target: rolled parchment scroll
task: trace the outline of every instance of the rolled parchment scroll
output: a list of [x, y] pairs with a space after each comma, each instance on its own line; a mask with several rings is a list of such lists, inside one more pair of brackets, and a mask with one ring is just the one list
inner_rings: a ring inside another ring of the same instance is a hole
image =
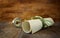
[[[16, 18], [11, 22], [17, 27], [22, 27], [22, 30], [26, 33], [33, 33], [31, 34], [35, 33], [43, 28], [43, 27], [46, 28], [53, 25], [54, 23], [53, 19], [51, 18], [43, 18], [40, 16], [34, 16], [33, 18], [32, 16], [30, 20], [26, 20], [22, 22], [21, 19], [17, 18]], [[18, 22], [18, 23], [17, 24], [17, 22]]]
[[21, 19], [17, 17], [13, 19], [12, 23], [17, 27], [21, 27], [22, 23]]
[[34, 33], [40, 30], [41, 28], [42, 30], [43, 25], [42, 21], [39, 19], [36, 19], [32, 20], [28, 20], [24, 22], [23, 21], [22, 28], [25, 33], [30, 33], [30, 32]]
[[54, 23], [53, 19], [51, 18], [44, 18], [44, 23], [45, 25], [44, 26], [45, 28], [53, 25]]

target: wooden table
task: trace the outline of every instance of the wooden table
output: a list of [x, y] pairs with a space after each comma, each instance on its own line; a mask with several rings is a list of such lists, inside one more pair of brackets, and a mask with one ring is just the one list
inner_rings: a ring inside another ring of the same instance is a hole
[[[1, 27], [0, 34], [0, 38], [60, 38], [60, 22], [56, 22], [52, 27], [49, 27], [41, 30], [33, 34], [27, 34], [22, 31], [21, 28], [17, 28], [12, 25], [8, 24], [5, 24], [6, 26], [5, 25], [2, 29]], [[3, 25], [5, 23], [1, 24]]]
[[60, 22], [56, 23], [55, 22], [54, 26], [43, 29], [39, 31], [34, 34], [27, 34], [22, 31], [20, 33], [19, 38], [60, 38]]

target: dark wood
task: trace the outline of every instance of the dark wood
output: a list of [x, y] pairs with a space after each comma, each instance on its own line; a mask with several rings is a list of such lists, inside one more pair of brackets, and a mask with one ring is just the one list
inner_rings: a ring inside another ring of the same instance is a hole
[[36, 33], [32, 34], [27, 34], [22, 31], [20, 33], [19, 38], [60, 38], [60, 22], [58, 22], [54, 24], [54, 26], [46, 28], [41, 30]]
[[[0, 0], [0, 38], [60, 38], [60, 0]], [[43, 29], [38, 32], [34, 34], [27, 34], [22, 31], [21, 28], [17, 28], [13, 25], [9, 23], [14, 19], [12, 18], [18, 17], [24, 20], [24, 19], [28, 19], [32, 17], [32, 16], [36, 16], [37, 15], [44, 17], [50, 17], [54, 19], [55, 23], [52, 27], [50, 27]]]
[[33, 16], [40, 15], [38, 16], [47, 17], [51, 17], [56, 21], [60, 21], [60, 0], [52, 0], [54, 1], [50, 0], [12, 0], [8, 1], [10, 0], [4, 0], [6, 1], [2, 0], [0, 2], [0, 21], [4, 20], [5, 21], [12, 21], [13, 18], [18, 17], [22, 18], [23, 19], [28, 19], [32, 17]]

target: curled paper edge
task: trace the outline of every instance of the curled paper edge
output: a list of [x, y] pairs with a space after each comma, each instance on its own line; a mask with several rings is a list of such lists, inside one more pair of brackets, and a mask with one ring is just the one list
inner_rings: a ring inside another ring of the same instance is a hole
[[44, 20], [45, 28], [53, 25], [54, 24], [54, 20], [51, 18], [44, 18]]

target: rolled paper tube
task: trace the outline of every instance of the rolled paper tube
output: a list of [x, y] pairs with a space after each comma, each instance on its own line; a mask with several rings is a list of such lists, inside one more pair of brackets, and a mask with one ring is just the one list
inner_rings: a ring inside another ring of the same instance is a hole
[[45, 28], [49, 26], [51, 26], [55, 23], [54, 22], [52, 18], [44, 18], [44, 23], [45, 25], [44, 26]]
[[29, 33], [32, 32], [32, 34], [42, 29], [43, 25], [41, 20], [39, 19], [36, 19], [32, 20], [28, 20], [24, 22], [23, 21], [22, 28], [25, 33]]
[[39, 16], [33, 16], [35, 17], [31, 17], [31, 19], [39, 19], [43, 22], [41, 23], [44, 23], [43, 17]]
[[42, 20], [43, 18], [40, 16], [33, 16], [35, 17], [31, 17], [31, 19], [38, 19]]
[[21, 19], [17, 17], [13, 19], [12, 23], [17, 27], [21, 27], [22, 23]]
[[51, 26], [55, 23], [54, 22], [52, 18], [43, 18], [40, 16], [35, 16], [30, 19], [40, 19], [42, 21], [44, 29], [45, 28]]
[[35, 19], [40, 19], [42, 21], [43, 25], [44, 28], [44, 19], [43, 21], [44, 18], [40, 16], [35, 16], [30, 18], [32, 19], [30, 20]]

